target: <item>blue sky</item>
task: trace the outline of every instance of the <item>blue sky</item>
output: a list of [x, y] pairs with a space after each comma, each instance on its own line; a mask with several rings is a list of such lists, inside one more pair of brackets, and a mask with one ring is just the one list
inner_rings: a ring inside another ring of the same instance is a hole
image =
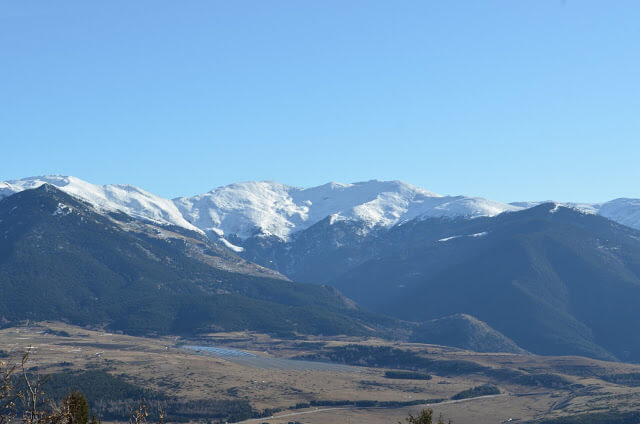
[[248, 180], [276, 180], [292, 185], [309, 186], [331, 181], [349, 182], [373, 179], [400, 179], [442, 194], [478, 195], [504, 201], [539, 199], [598, 201], [619, 197], [640, 197], [640, 1], [484, 1], [240, 1], [66, 1], [0, 0], [0, 180], [52, 173], [75, 175], [95, 183], [130, 183], [167, 197], [200, 193], [219, 185]]

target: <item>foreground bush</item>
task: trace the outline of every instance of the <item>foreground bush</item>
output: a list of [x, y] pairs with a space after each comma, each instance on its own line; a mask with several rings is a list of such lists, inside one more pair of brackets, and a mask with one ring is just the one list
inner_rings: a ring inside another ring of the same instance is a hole
[[[433, 409], [423, 409], [418, 415], [414, 416], [410, 413], [405, 420], [408, 424], [433, 424]], [[444, 424], [444, 419], [441, 414], [436, 424]], [[447, 424], [453, 424], [450, 419]], [[403, 424], [401, 421], [397, 424]]]
[[[29, 349], [22, 357], [18, 364], [10, 364], [4, 361], [0, 361], [0, 424], [101, 424], [101, 420], [94, 415], [89, 420], [90, 414], [89, 404], [84, 394], [77, 391], [71, 391], [59, 404], [47, 396], [43, 388], [45, 381], [39, 374], [28, 372], [26, 366], [30, 353]], [[145, 424], [149, 415], [146, 405], [142, 402], [135, 408], [130, 408], [129, 420], [130, 424]], [[164, 413], [159, 410], [159, 424], [164, 422]]]

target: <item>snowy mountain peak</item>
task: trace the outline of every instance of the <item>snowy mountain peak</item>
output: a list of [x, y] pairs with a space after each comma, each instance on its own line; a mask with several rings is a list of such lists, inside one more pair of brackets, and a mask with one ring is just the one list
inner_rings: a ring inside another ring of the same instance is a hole
[[286, 240], [294, 233], [305, 229], [330, 216], [332, 221], [340, 220], [361, 220], [369, 227], [380, 226], [389, 227], [401, 222], [417, 218], [451, 216], [492, 216], [502, 212], [521, 209], [514, 206], [479, 198], [443, 196], [400, 181], [386, 181], [372, 180], [348, 184], [333, 182], [310, 188], [300, 188], [269, 181], [238, 183], [217, 188], [200, 196], [177, 198], [174, 202], [187, 220], [208, 233], [235, 235], [244, 239], [256, 234], [273, 235]]
[[327, 217], [331, 223], [348, 220], [363, 222], [365, 228], [390, 227], [410, 220], [437, 217], [463, 217], [494, 216], [503, 212], [522, 210], [544, 203], [551, 203], [576, 209], [586, 213], [596, 213], [627, 226], [640, 229], [640, 199], [622, 198], [599, 204], [588, 204], [545, 202], [519, 202], [508, 204], [477, 197], [440, 195], [401, 181], [386, 181], [374, 180], [352, 183], [331, 182], [311, 188], [294, 187], [273, 181], [249, 181], [219, 187], [201, 195], [168, 200], [131, 185], [95, 185], [72, 176], [48, 175], [0, 182], [0, 199], [20, 191], [50, 184], [93, 205], [99, 209], [120, 211], [134, 217], [178, 226], [206, 234], [213, 240], [218, 240], [239, 253], [242, 249], [231, 244], [234, 236], [245, 239], [255, 235], [271, 235], [287, 240], [295, 233], [306, 229]]
[[92, 184], [75, 177], [60, 175], [47, 175], [8, 181], [0, 183], [0, 199], [20, 191], [39, 187], [44, 184], [50, 184], [69, 194], [85, 201], [99, 209], [123, 212], [131, 216], [165, 224], [175, 225], [199, 232], [203, 232], [184, 219], [181, 214], [171, 200], [159, 197], [140, 188], [130, 185], [107, 185], [101, 186]]

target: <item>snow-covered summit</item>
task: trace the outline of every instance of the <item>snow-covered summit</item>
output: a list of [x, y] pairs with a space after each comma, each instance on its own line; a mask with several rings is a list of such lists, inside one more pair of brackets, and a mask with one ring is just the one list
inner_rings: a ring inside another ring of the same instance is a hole
[[356, 220], [365, 222], [369, 227], [380, 226], [389, 227], [415, 218], [464, 216], [468, 217], [491, 216], [507, 211], [519, 210], [519, 207], [485, 199], [460, 196], [442, 196], [400, 181], [372, 181], [349, 184], [330, 183], [310, 188], [300, 188], [269, 181], [237, 183], [215, 189], [202, 195], [174, 199], [175, 204], [188, 221], [208, 233], [235, 235], [244, 239], [256, 234], [271, 234], [286, 240], [294, 233], [305, 229], [327, 217], [333, 220]]
[[[342, 220], [362, 221], [367, 227], [390, 227], [416, 218], [421, 219], [432, 217], [464, 217], [493, 216], [506, 211], [515, 211], [529, 208], [545, 202], [520, 202], [507, 204], [482, 198], [462, 196], [443, 196], [400, 181], [381, 181], [375, 180], [346, 184], [333, 182], [310, 188], [301, 188], [270, 181], [238, 183], [216, 188], [201, 195], [168, 200], [131, 185], [95, 185], [71, 176], [51, 175], [0, 182], [0, 199], [23, 190], [36, 188], [45, 183], [51, 184], [68, 193], [92, 204], [99, 209], [120, 211], [134, 217], [177, 226], [204, 233], [214, 240], [218, 239], [234, 251], [241, 251], [225, 238], [234, 235], [244, 240], [255, 234], [274, 235], [286, 241], [295, 233], [303, 230], [328, 217], [334, 222]], [[599, 204], [560, 203], [587, 213], [599, 214], [627, 226], [640, 229], [640, 199], [622, 198]]]
[[199, 232], [203, 232], [184, 219], [172, 201], [155, 195], [137, 187], [129, 185], [107, 185], [101, 186], [92, 184], [72, 176], [51, 175], [26, 178], [4, 182], [0, 182], [0, 199], [21, 191], [39, 187], [44, 184], [50, 184], [71, 195], [88, 202], [98, 209], [120, 211], [134, 217], [150, 220], [158, 223], [175, 225]]

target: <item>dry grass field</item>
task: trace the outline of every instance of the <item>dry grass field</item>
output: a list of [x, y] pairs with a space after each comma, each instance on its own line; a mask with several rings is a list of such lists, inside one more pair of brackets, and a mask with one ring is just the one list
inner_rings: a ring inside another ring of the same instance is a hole
[[[614, 384], [603, 380], [602, 375], [640, 373], [640, 366], [605, 362], [576, 357], [545, 357], [529, 355], [483, 354], [430, 345], [394, 343], [373, 339], [333, 338], [302, 338], [298, 340], [282, 340], [259, 334], [247, 333], [218, 333], [200, 337], [196, 340], [183, 340], [173, 337], [136, 337], [70, 326], [62, 323], [47, 322], [0, 330], [0, 350], [16, 357], [31, 345], [33, 350], [29, 366], [38, 366], [42, 373], [57, 373], [67, 370], [104, 370], [139, 386], [172, 394], [183, 399], [247, 399], [255, 409], [282, 408], [274, 417], [260, 418], [252, 422], [285, 423], [295, 421], [306, 423], [395, 423], [407, 414], [421, 409], [420, 405], [396, 408], [357, 408], [350, 406], [290, 409], [297, 404], [315, 401], [412, 401], [426, 399], [443, 399], [442, 403], [430, 405], [433, 409], [458, 423], [500, 423], [510, 419], [520, 422], [555, 416], [602, 410], [632, 410], [640, 407], [640, 388]], [[431, 380], [392, 379], [384, 376], [385, 369], [355, 366], [319, 364], [287, 360], [293, 357], [313, 354], [325, 349], [352, 344], [371, 346], [390, 346], [437, 360], [463, 360], [494, 369], [540, 374], [555, 374], [570, 383], [563, 387], [535, 387], [476, 373], [448, 376], [433, 375]], [[488, 383], [497, 384], [502, 394], [453, 402], [450, 397], [466, 389]], [[182, 348], [183, 344], [201, 346], [215, 346], [229, 350], [216, 354]], [[239, 351], [249, 354], [235, 355]]]

